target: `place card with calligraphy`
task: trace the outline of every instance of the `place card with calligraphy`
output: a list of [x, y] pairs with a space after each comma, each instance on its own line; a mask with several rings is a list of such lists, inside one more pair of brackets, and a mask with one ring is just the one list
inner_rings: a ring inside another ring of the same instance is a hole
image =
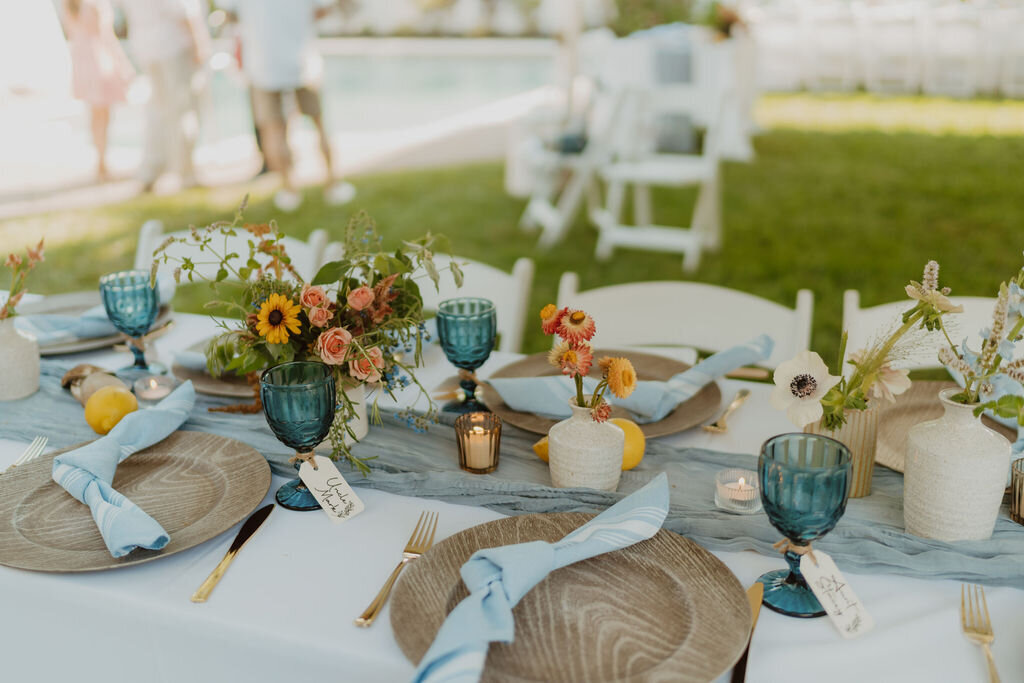
[[875, 622], [854, 593], [831, 557], [822, 551], [815, 549], [801, 556], [800, 570], [805, 580], [833, 623], [844, 638], [850, 639], [860, 636], [873, 628]]
[[318, 454], [315, 458], [316, 470], [309, 461], [302, 462], [299, 471], [299, 477], [331, 520], [336, 523], [344, 521], [364, 511], [365, 505], [357, 496], [331, 460]]

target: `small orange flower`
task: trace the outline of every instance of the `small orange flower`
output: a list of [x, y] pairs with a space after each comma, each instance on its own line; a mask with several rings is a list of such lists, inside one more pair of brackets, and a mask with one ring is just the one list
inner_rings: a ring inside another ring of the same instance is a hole
[[582, 310], [567, 311], [559, 317], [558, 334], [571, 343], [576, 342], [589, 341], [594, 335], [596, 328], [594, 320]]
[[550, 335], [555, 334], [559, 326], [560, 312], [558, 308], [553, 304], [548, 304], [541, 310], [540, 315], [542, 322], [542, 329], [544, 333]]
[[602, 400], [600, 404], [596, 407], [591, 409], [591, 416], [594, 421], [599, 423], [604, 422], [611, 416], [611, 406], [606, 401]]
[[632, 394], [636, 387], [637, 381], [636, 372], [630, 361], [626, 358], [614, 358], [609, 365], [607, 372], [608, 378], [608, 386], [614, 395], [620, 398], [625, 398]]

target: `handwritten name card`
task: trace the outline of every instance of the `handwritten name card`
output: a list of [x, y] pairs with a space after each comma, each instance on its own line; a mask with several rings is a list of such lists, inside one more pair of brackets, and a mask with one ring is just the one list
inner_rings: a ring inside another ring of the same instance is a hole
[[812, 591], [833, 623], [844, 638], [851, 639], [866, 633], [875, 625], [873, 620], [848, 584], [831, 557], [822, 551], [815, 550], [802, 556], [800, 563], [800, 570]]
[[317, 470], [308, 462], [302, 462], [299, 471], [299, 477], [331, 520], [336, 523], [344, 521], [364, 511], [365, 505], [357, 496], [331, 460], [322, 456], [314, 456]]

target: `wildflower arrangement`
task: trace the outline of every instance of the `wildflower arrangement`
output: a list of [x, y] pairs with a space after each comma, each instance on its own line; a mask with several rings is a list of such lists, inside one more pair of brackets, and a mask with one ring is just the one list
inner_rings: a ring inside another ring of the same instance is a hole
[[[846, 410], [867, 410], [870, 401], [892, 401], [911, 386], [907, 370], [893, 367], [892, 362], [903, 354], [908, 332], [917, 329], [931, 331], [942, 329], [942, 317], [949, 313], [961, 312], [963, 307], [953, 305], [949, 298], [950, 288], [938, 286], [939, 263], [930, 260], [925, 266], [922, 282], [911, 281], [904, 290], [915, 305], [903, 313], [900, 326], [862, 349], [846, 355], [847, 334], [842, 335], [834, 376], [819, 354], [805, 350], [794, 358], [779, 365], [774, 374], [775, 388], [771, 396], [771, 404], [777, 409], [786, 411], [788, 418], [800, 428], [821, 419], [828, 430], [838, 430], [846, 421]], [[852, 366], [852, 371], [844, 376], [843, 369], [846, 364]]]
[[[429, 407], [425, 414], [406, 412], [406, 424], [422, 432], [436, 416], [429, 395], [410, 370], [421, 363], [425, 331], [418, 278], [428, 277], [436, 286], [441, 276], [432, 259], [434, 249], [444, 247], [443, 239], [430, 235], [403, 244], [403, 248], [391, 253], [385, 252], [374, 222], [363, 212], [354, 218], [345, 229], [344, 258], [324, 265], [311, 282], [305, 283], [292, 266], [282, 241], [283, 237], [275, 224], [243, 224], [244, 201], [234, 220], [191, 229], [188, 238], [170, 238], [155, 251], [154, 276], [158, 265], [173, 260], [179, 264], [174, 273], [176, 281], [201, 277], [199, 255], [210, 258], [218, 270], [211, 283], [214, 288], [231, 276], [245, 283], [241, 294], [230, 300], [209, 302], [207, 308], [226, 307], [242, 319], [236, 323], [222, 322], [223, 331], [206, 349], [208, 371], [216, 377], [228, 372], [249, 376], [258, 397], [254, 412], [259, 411], [257, 373], [265, 368], [294, 360], [318, 360], [332, 367], [339, 390], [336, 418], [329, 434], [333, 460], [343, 457], [365, 474], [370, 470], [365, 461], [353, 456], [345, 438], [356, 440], [348, 421], [355, 415], [353, 401], [341, 390], [359, 385], [377, 385], [393, 397], [395, 390], [414, 384], [427, 396]], [[197, 257], [174, 259], [165, 249], [177, 241], [197, 248]], [[242, 234], [248, 235], [248, 254], [229, 253], [227, 238]], [[448, 268], [459, 287], [463, 276], [454, 260]], [[375, 400], [372, 415], [379, 422], [379, 411]]]
[[947, 343], [939, 352], [939, 359], [961, 383], [963, 390], [950, 397], [953, 401], [964, 404], [978, 404], [974, 411], [977, 416], [988, 409], [1000, 417], [1017, 419], [1019, 425], [1024, 425], [1024, 368], [1024, 360], [1013, 360], [1016, 345], [1021, 339], [1024, 332], [1024, 268], [1008, 281], [1001, 283], [993, 313], [992, 326], [981, 330], [982, 344], [979, 352], [969, 349], [966, 338], [960, 345], [954, 344], [943, 327]]
[[596, 325], [592, 317], [583, 311], [566, 308], [560, 309], [549, 303], [540, 312], [543, 333], [560, 338], [548, 355], [549, 363], [574, 380], [576, 391], [576, 406], [589, 408], [592, 419], [597, 422], [604, 422], [610, 417], [611, 407], [603, 397], [608, 391], [620, 398], [629, 397], [636, 387], [637, 379], [635, 369], [627, 358], [603, 357], [597, 362], [603, 376], [589, 398], [583, 394], [583, 378], [591, 371], [593, 364], [593, 350], [590, 342], [596, 330]]
[[9, 318], [16, 316], [16, 307], [21, 300], [25, 292], [28, 274], [40, 263], [45, 260], [44, 251], [44, 241], [41, 239], [35, 248], [30, 247], [26, 249], [26, 256], [23, 257], [15, 253], [9, 253], [4, 262], [4, 266], [11, 270], [11, 283], [7, 299], [0, 307], [0, 321]]

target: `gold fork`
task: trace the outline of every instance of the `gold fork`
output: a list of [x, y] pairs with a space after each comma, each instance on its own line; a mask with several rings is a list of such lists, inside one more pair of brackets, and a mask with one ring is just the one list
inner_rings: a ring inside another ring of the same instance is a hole
[[962, 629], [968, 639], [982, 647], [987, 659], [990, 683], [999, 683], [1000, 680], [991, 651], [990, 645], [994, 640], [994, 635], [983, 587], [977, 585], [968, 587], [962, 584], [961, 605]]
[[726, 422], [727, 418], [745, 402], [750, 397], [750, 391], [744, 388], [739, 391], [733, 400], [724, 412], [715, 422], [703, 426], [703, 430], [714, 433], [726, 433], [728, 428]]
[[423, 512], [404, 549], [402, 559], [393, 571], [380, 591], [365, 611], [354, 622], [357, 626], [368, 627], [372, 624], [389, 597], [390, 592], [398, 576], [406, 564], [418, 558], [432, 546], [436, 530], [438, 518], [437, 513]]

